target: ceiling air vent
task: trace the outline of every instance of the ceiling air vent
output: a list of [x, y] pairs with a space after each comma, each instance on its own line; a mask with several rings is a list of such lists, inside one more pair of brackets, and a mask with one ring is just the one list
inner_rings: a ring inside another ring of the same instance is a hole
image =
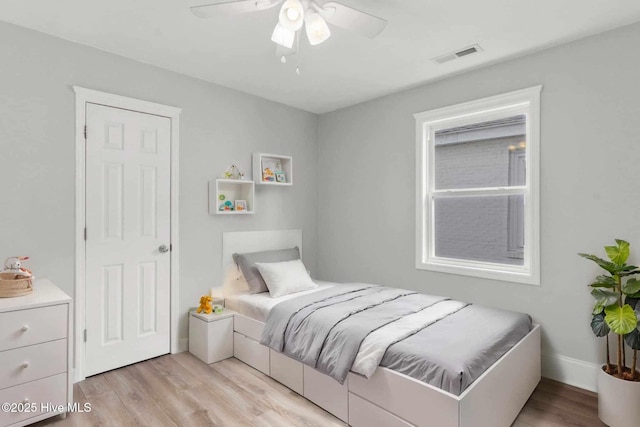
[[441, 64], [460, 58], [477, 53], [484, 51], [477, 43], [473, 45], [469, 46], [454, 52], [443, 55], [432, 59], [435, 63]]

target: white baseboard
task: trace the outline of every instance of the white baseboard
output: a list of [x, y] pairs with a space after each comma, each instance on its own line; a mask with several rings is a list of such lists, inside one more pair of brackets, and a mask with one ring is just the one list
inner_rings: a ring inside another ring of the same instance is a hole
[[591, 363], [561, 355], [555, 354], [542, 354], [542, 376], [573, 386], [592, 391], [597, 393], [597, 375], [600, 365]]
[[188, 351], [189, 347], [188, 343], [189, 339], [187, 338], [180, 338], [178, 342], [178, 347], [176, 353], [179, 353]]

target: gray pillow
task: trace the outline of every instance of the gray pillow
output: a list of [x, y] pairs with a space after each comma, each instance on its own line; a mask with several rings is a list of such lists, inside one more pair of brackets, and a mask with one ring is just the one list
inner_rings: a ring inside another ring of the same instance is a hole
[[271, 263], [289, 261], [300, 259], [300, 252], [298, 246], [290, 249], [274, 250], [241, 254], [237, 253], [233, 254], [233, 259], [242, 272], [247, 283], [251, 294], [267, 292], [268, 288], [255, 263], [257, 262], [264, 263]]

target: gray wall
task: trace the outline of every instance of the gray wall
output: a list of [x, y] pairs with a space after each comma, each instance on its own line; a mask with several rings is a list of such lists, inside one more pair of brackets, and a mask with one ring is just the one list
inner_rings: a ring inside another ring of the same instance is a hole
[[[601, 362], [603, 342], [592, 337], [589, 324], [592, 301], [586, 286], [599, 270], [575, 255], [580, 251], [604, 253], [600, 246], [610, 243], [617, 237], [628, 239], [632, 244], [632, 261], [640, 262], [640, 179], [637, 171], [640, 160], [640, 110], [638, 76], [640, 56], [635, 54], [640, 37], [640, 24], [627, 27], [419, 87], [321, 116], [319, 120], [319, 271], [322, 279], [376, 282], [529, 313], [543, 326], [543, 351], [589, 362]], [[415, 216], [415, 113], [533, 86], [543, 84], [541, 146], [541, 225], [542, 283], [540, 287], [416, 270], [414, 266]]]
[[[180, 279], [181, 337], [187, 337], [187, 308], [198, 303], [199, 296], [222, 284], [221, 257], [222, 231], [303, 228], [305, 262], [314, 274], [317, 270], [317, 237], [316, 228], [317, 206], [317, 119], [315, 115], [242, 93], [8, 24], [0, 23], [0, 51], [3, 57], [0, 70], [0, 258], [21, 254], [33, 257], [27, 264], [37, 276], [49, 278], [72, 296], [74, 291], [75, 101], [71, 86], [75, 85], [183, 108], [180, 126]], [[293, 155], [296, 180], [291, 188], [258, 188], [256, 192], [258, 211], [254, 216], [212, 216], [207, 213], [207, 182], [220, 174], [234, 162], [250, 177], [251, 155], [254, 151]]]

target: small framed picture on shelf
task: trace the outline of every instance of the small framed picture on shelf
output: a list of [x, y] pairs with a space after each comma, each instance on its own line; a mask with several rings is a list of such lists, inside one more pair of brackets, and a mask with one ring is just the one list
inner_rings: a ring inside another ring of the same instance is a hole
[[235, 200], [235, 211], [241, 212], [247, 210], [247, 204], [246, 200]]
[[283, 172], [276, 172], [275, 175], [276, 182], [282, 183], [286, 183], [286, 174]]

